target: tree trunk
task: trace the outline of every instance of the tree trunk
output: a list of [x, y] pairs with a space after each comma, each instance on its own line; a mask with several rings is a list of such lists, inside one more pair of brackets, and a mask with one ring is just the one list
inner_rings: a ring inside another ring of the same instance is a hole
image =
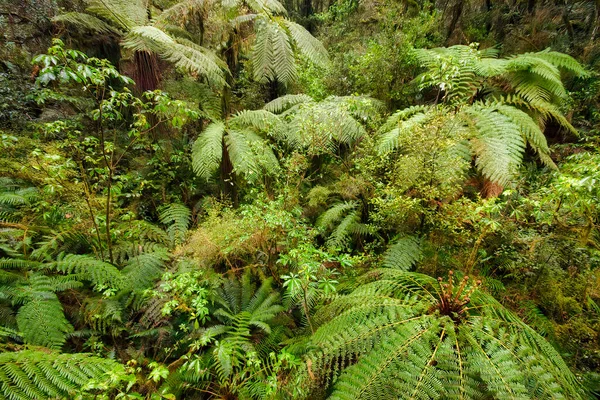
[[452, 35], [454, 32], [462, 14], [463, 9], [464, 5], [464, 0], [458, 0], [454, 6], [452, 7], [452, 11], [451, 20], [448, 28], [446, 41], [447, 45]]
[[493, 198], [497, 197], [504, 191], [504, 187], [501, 185], [497, 183], [495, 183], [484, 178], [483, 186], [481, 190], [481, 196], [484, 198]]
[[156, 90], [160, 82], [160, 71], [158, 63], [158, 59], [156, 54], [144, 51], [136, 51], [134, 54], [134, 62], [135, 66], [134, 73], [134, 80], [136, 83], [136, 90], [138, 93], [142, 93], [148, 90]]

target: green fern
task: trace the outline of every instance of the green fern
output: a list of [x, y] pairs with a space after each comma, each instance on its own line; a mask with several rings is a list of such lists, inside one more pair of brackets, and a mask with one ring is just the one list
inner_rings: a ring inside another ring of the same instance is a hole
[[[226, 65], [208, 50], [186, 39], [171, 36], [164, 30], [165, 24], [165, 18], [153, 22], [148, 19], [148, 3], [137, 0], [131, 1], [119, 0], [89, 0], [86, 13], [69, 13], [57, 16], [53, 21], [100, 33], [110, 33], [118, 35], [121, 39], [122, 46], [135, 52], [145, 52], [157, 55], [187, 72], [204, 76], [214, 85], [223, 86], [225, 82], [225, 75]], [[174, 11], [167, 13], [166, 18], [174, 13]], [[159, 73], [154, 71], [150, 74]]]
[[224, 145], [235, 174], [244, 177], [247, 181], [252, 181], [264, 176], [273, 175], [279, 171], [279, 163], [272, 149], [262, 136], [270, 127], [277, 128], [281, 124], [276, 116], [263, 110], [259, 111], [242, 111], [231, 118], [226, 122], [212, 122], [194, 143], [192, 153], [192, 166], [197, 175], [205, 180], [209, 180], [225, 160], [223, 160]]
[[450, 398], [474, 399], [481, 398], [558, 398], [579, 399], [582, 395], [580, 385], [560, 356], [542, 337], [504, 308], [490, 296], [468, 283], [468, 278], [458, 281], [450, 277], [448, 283], [439, 282], [428, 276], [391, 269], [379, 269], [368, 274], [360, 287], [350, 294], [337, 297], [328, 305], [318, 311], [314, 319], [320, 326], [310, 341], [315, 349], [309, 356], [311, 363], [311, 374], [319, 374], [322, 384], [333, 382], [331, 399], [361, 399], [380, 398], [383, 392], [387, 398], [414, 398], [427, 399]]
[[392, 245], [388, 249], [385, 253], [383, 259], [383, 266], [404, 271], [410, 270], [415, 264], [421, 260], [422, 256], [422, 246], [421, 241], [418, 237], [412, 236], [405, 236], [400, 238]]
[[288, 95], [267, 104], [263, 109], [274, 112], [283, 112], [279, 114], [288, 121], [283, 137], [290, 146], [304, 148], [311, 154], [316, 155], [326, 153], [335, 153], [340, 145], [351, 145], [356, 143], [367, 133], [363, 124], [368, 116], [376, 116], [381, 109], [378, 101], [369, 98], [353, 96], [341, 97], [332, 96], [321, 102], [316, 102], [304, 95]]
[[182, 204], [172, 203], [159, 210], [159, 219], [162, 224], [168, 225], [167, 232], [172, 243], [179, 244], [185, 240], [185, 235], [187, 232], [191, 219], [191, 212], [188, 207]]
[[283, 17], [262, 12], [254, 18], [254, 25], [256, 34], [251, 55], [254, 77], [258, 82], [278, 81], [287, 85], [295, 80], [297, 74], [294, 49], [302, 54], [309, 60], [319, 65], [325, 65], [328, 61], [327, 52], [321, 43], [315, 38], [302, 26]]
[[0, 397], [4, 399], [38, 399], [61, 398], [94, 398], [95, 393], [108, 393], [128, 379], [124, 366], [112, 360], [101, 358], [86, 354], [61, 354], [40, 350], [25, 350], [17, 352], [0, 353]]

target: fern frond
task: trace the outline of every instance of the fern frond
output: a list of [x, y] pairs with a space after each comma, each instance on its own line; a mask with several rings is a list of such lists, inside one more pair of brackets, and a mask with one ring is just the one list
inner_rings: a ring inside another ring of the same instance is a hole
[[349, 202], [344, 202], [335, 204], [326, 211], [317, 219], [316, 226], [322, 229], [328, 229], [332, 228], [335, 223], [342, 219], [344, 215], [346, 215], [348, 211], [355, 210], [358, 205], [358, 203], [354, 201]]
[[[383, 397], [431, 399], [457, 398], [468, 399], [489, 398], [566, 398], [581, 399], [582, 393], [580, 385], [559, 355], [544, 339], [503, 307], [490, 296], [474, 288], [467, 288], [468, 296], [455, 286], [439, 284], [433, 277], [391, 269], [380, 269], [368, 273], [362, 284], [352, 293], [334, 298], [332, 302], [319, 310], [314, 319], [319, 327], [311, 339], [313, 350], [308, 354], [312, 364], [312, 374], [319, 374], [318, 382], [332, 382], [332, 399], [374, 399]], [[461, 301], [453, 313], [443, 306], [454, 297]]]
[[313, 102], [313, 100], [310, 96], [303, 94], [296, 94], [292, 95], [285, 95], [277, 98], [268, 103], [264, 106], [263, 109], [272, 113], [280, 113], [286, 110], [295, 105], [304, 103]]
[[162, 30], [152, 26], [136, 26], [129, 29], [123, 39], [122, 43], [124, 47], [137, 51], [144, 51], [158, 54], [162, 58], [172, 63], [178, 67], [189, 73], [202, 75], [208, 78], [210, 82], [218, 86], [224, 86], [225, 80], [222, 65], [217, 61], [216, 57], [207, 50], [199, 46], [192, 44], [184, 39], [174, 39]]
[[163, 252], [142, 254], [129, 259], [126, 266], [121, 270], [126, 285], [135, 291], [141, 291], [152, 287], [152, 286], [164, 271], [165, 262], [169, 259], [168, 252]]
[[524, 136], [519, 127], [510, 119], [493, 108], [475, 105], [464, 110], [467, 116], [472, 119], [478, 135], [470, 141], [476, 157], [476, 165], [486, 178], [498, 183], [504, 185], [510, 180], [521, 162], [525, 146]]
[[122, 37], [123, 31], [115, 27], [92, 15], [86, 13], [72, 12], [63, 14], [59, 15], [52, 18], [52, 21], [74, 26], [78, 28], [106, 34], [112, 33]]
[[388, 249], [385, 253], [383, 259], [383, 266], [389, 268], [393, 268], [406, 271], [410, 270], [417, 262], [419, 262], [422, 256], [422, 247], [420, 239], [418, 237], [409, 235], [400, 238], [391, 246]]
[[193, 146], [192, 153], [192, 166], [196, 174], [204, 180], [208, 180], [219, 167], [222, 159], [223, 147], [223, 137], [225, 133], [225, 125], [221, 122], [214, 122], [209, 125], [200, 135]]
[[266, 110], [244, 110], [239, 112], [228, 121], [230, 126], [241, 128], [247, 128], [249, 127], [255, 130], [265, 132], [277, 137], [283, 129], [283, 122], [280, 117]]
[[146, 5], [142, 0], [88, 0], [87, 12], [95, 15], [118, 26], [121, 30], [126, 31], [135, 26], [139, 26], [147, 24], [148, 20]]
[[273, 58], [271, 68], [271, 75], [260, 77], [256, 80], [262, 81], [266, 78], [270, 80], [276, 79], [280, 82], [286, 85], [292, 82], [296, 79], [296, 67], [295, 58], [288, 34], [281, 26], [277, 25], [272, 30], [271, 42]]
[[17, 352], [6, 352], [0, 354], [0, 397], [9, 399], [75, 398], [79, 396], [96, 392], [92, 387], [103, 387], [106, 393], [120, 384], [126, 375], [124, 366], [112, 360], [101, 358], [86, 354], [60, 354], [39, 350], [25, 350]]
[[295, 45], [302, 54], [308, 59], [314, 63], [321, 66], [325, 65], [329, 62], [327, 51], [320, 41], [313, 36], [302, 26], [292, 21], [283, 18], [282, 22], [289, 31], [294, 41]]
[[159, 219], [162, 224], [168, 225], [167, 232], [173, 243], [178, 244], [183, 242], [191, 220], [191, 212], [187, 206], [179, 203], [172, 203], [162, 208], [159, 212]]
[[66, 340], [66, 335], [74, 330], [64, 315], [62, 306], [55, 294], [50, 292], [38, 292], [35, 298], [19, 308], [16, 318], [20, 334], [24, 339], [26, 343], [56, 349], [60, 349]]
[[81, 279], [90, 281], [98, 288], [111, 288], [118, 289], [122, 287], [123, 283], [121, 272], [116, 267], [109, 263], [99, 260], [93, 256], [85, 255], [67, 254], [56, 261], [45, 264], [48, 269], [55, 270], [65, 273], [75, 273], [79, 275]]
[[259, 173], [258, 167], [248, 139], [249, 134], [245, 134], [243, 131], [229, 130], [225, 137], [225, 141], [231, 162], [236, 173], [248, 176]]

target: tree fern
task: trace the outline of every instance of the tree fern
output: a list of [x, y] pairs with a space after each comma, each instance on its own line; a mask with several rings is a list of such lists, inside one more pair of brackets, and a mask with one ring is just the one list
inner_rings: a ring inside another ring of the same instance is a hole
[[311, 373], [320, 375], [320, 382], [331, 382], [333, 387], [332, 399], [365, 399], [386, 397], [431, 399], [442, 398], [474, 399], [479, 398], [582, 398], [579, 384], [557, 352], [542, 337], [504, 308], [490, 296], [477, 289], [478, 283], [470, 284], [468, 277], [458, 281], [451, 275], [447, 283], [424, 275], [391, 269], [380, 269], [368, 274], [361, 285], [352, 293], [337, 297], [315, 315], [315, 320], [320, 326], [310, 341], [315, 349], [309, 356], [311, 363]]
[[[88, 0], [88, 6], [85, 13], [68, 13], [55, 17], [54, 21], [67, 24], [101, 33], [109, 32], [118, 35], [122, 40], [122, 46], [138, 53], [156, 54], [187, 72], [204, 76], [213, 84], [220, 86], [225, 84], [225, 64], [219, 60], [208, 50], [184, 39], [173, 37], [160, 27], [164, 24], [164, 20], [150, 21], [148, 17], [148, 3], [137, 0], [132, 1], [118, 0]], [[142, 71], [149, 66], [137, 65], [139, 77], [144, 76], [158, 77], [158, 71]], [[142, 80], [139, 84], [146, 85]]]
[[[279, 164], [272, 149], [262, 136], [272, 125], [276, 130], [280, 123], [276, 116], [263, 110], [259, 111], [242, 111], [231, 118], [225, 123], [220, 121], [211, 123], [194, 143], [192, 154], [192, 165], [197, 175], [207, 181], [217, 170], [223, 162], [229, 161], [233, 167], [233, 173], [251, 181], [266, 175], [274, 175], [279, 169]], [[228, 156], [229, 160], [223, 160], [224, 153]]]
[[100, 358], [87, 354], [61, 354], [40, 350], [25, 350], [17, 352], [6, 352], [0, 354], [0, 397], [6, 399], [75, 398], [81, 396], [85, 398], [93, 398], [95, 393], [103, 392], [108, 393], [113, 389], [119, 386], [127, 378], [124, 366], [112, 360]]
[[319, 65], [323, 65], [328, 62], [327, 52], [321, 43], [300, 25], [281, 16], [276, 16], [269, 12], [262, 11], [254, 19], [254, 25], [256, 33], [251, 55], [254, 77], [258, 82], [277, 81], [287, 85], [296, 79], [296, 70], [295, 49], [309, 60]]
[[290, 96], [284, 96], [265, 105], [264, 110], [278, 112], [285, 111], [280, 115], [288, 121], [284, 135], [285, 139], [291, 146], [305, 148], [310, 154], [335, 153], [340, 144], [352, 145], [362, 138], [366, 133], [364, 124], [367, 115], [377, 115], [380, 109], [377, 101], [368, 98], [352, 96], [342, 97], [332, 96], [321, 102], [314, 102], [304, 95], [294, 95]]

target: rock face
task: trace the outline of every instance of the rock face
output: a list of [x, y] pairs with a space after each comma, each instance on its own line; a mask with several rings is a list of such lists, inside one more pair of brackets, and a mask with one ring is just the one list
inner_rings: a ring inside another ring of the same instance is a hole
[[32, 90], [36, 72], [32, 68], [30, 61], [34, 55], [44, 52], [48, 47], [52, 38], [56, 33], [51, 18], [58, 14], [61, 9], [78, 9], [80, 5], [68, 0], [0, 0], [0, 99], [0, 129], [7, 128], [17, 128], [24, 123], [35, 118], [38, 112], [37, 107], [28, 97]]

